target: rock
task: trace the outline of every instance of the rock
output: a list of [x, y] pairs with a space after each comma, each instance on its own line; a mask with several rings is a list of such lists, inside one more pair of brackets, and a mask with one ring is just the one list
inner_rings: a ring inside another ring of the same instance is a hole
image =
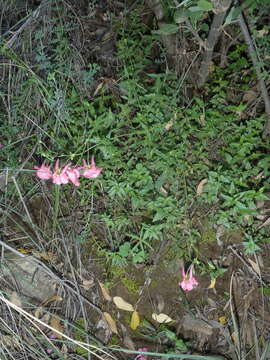
[[0, 274], [0, 280], [2, 289], [8, 293], [15, 290], [19, 295], [22, 300], [22, 306], [26, 305], [26, 303], [37, 304], [39, 305], [56, 294], [53, 278], [42, 268], [42, 263], [39, 265], [33, 256], [25, 256], [23, 257], [12, 253], [8, 254], [5, 253], [5, 257], [0, 266], [1, 271]]

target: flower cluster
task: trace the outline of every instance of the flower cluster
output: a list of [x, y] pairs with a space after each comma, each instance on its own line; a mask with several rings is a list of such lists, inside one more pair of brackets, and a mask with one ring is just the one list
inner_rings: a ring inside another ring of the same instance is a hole
[[186, 275], [184, 268], [182, 268], [182, 275], [183, 279], [180, 283], [179, 281], [179, 286], [185, 291], [189, 291], [193, 290], [197, 285], [198, 287], [198, 282], [193, 276], [193, 265], [191, 265]]
[[[145, 360], [147, 359], [147, 355], [143, 354], [141, 354], [137, 355], [134, 359], [135, 360]], [[144, 352], [148, 352], [148, 348], [146, 347], [141, 347], [143, 348], [138, 348], [138, 351]]]
[[59, 185], [66, 184], [70, 182], [76, 186], [80, 186], [79, 177], [91, 178], [95, 178], [99, 176], [103, 168], [97, 168], [95, 162], [94, 157], [92, 157], [91, 165], [88, 165], [84, 159], [83, 162], [83, 166], [75, 167], [71, 166], [71, 164], [68, 164], [62, 168], [59, 167], [59, 160], [57, 160], [54, 167], [53, 173], [50, 168], [52, 166], [47, 166], [44, 161], [40, 167], [35, 167], [36, 171], [36, 176], [41, 179], [46, 180], [52, 179], [52, 183]]

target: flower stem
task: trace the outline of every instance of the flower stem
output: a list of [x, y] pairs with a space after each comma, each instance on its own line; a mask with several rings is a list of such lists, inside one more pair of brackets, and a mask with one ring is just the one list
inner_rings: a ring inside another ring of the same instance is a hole
[[60, 194], [60, 187], [56, 185], [54, 187], [54, 203], [53, 220], [53, 237], [54, 237], [56, 232], [57, 220], [59, 212]]

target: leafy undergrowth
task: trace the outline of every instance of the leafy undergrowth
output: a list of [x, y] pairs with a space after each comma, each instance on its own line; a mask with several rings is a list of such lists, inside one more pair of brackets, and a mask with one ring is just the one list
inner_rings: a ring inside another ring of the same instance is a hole
[[[104, 43], [112, 42], [116, 62], [110, 76], [101, 60], [93, 57], [93, 52], [103, 48], [79, 49], [80, 41], [85, 41], [84, 27], [90, 26], [82, 16], [81, 22], [61, 3], [54, 6], [50, 26], [38, 24], [35, 32], [26, 31], [23, 45], [18, 43], [16, 52], [3, 46], [1, 50], [3, 75], [10, 81], [1, 93], [1, 173], [0, 182], [3, 237], [2, 246], [10, 252], [32, 254], [57, 284], [50, 296], [43, 295], [28, 308], [28, 315], [23, 313], [31, 287], [23, 299], [16, 299], [12, 285], [2, 296], [2, 312], [8, 307], [23, 317], [22, 333], [34, 320], [39, 325], [40, 343], [32, 341], [36, 335], [36, 325], [31, 325], [28, 335], [14, 336], [17, 320], [5, 316], [3, 357], [7, 359], [10, 345], [15, 353], [27, 348], [34, 357], [61, 358], [61, 353], [87, 358], [90, 351], [101, 357], [103, 346], [109, 353], [114, 345], [131, 350], [142, 348], [180, 358], [182, 353], [198, 350], [203, 354], [214, 351], [231, 355], [233, 346], [240, 352], [240, 336], [247, 349], [264, 346], [266, 329], [260, 316], [258, 334], [240, 332], [237, 316], [244, 322], [248, 309], [238, 314], [243, 296], [248, 296], [244, 306], [255, 306], [247, 294], [255, 294], [263, 307], [263, 291], [268, 294], [267, 271], [269, 264], [261, 262], [261, 255], [268, 256], [269, 153], [267, 140], [262, 139], [265, 117], [250, 110], [250, 86], [256, 79], [248, 64], [245, 45], [236, 44], [228, 54], [228, 67], [215, 66], [203, 94], [187, 97], [173, 71], [168, 71], [161, 52], [154, 50], [161, 47], [159, 36], [151, 34], [151, 29], [141, 21], [140, 7], [123, 17], [111, 12], [114, 33], [113, 42], [110, 31], [104, 38]], [[80, 178], [80, 186], [75, 187], [71, 184], [57, 186], [48, 181], [40, 181], [35, 175], [34, 167], [45, 161], [53, 166], [58, 158], [62, 167], [70, 162], [79, 166], [83, 159], [90, 161], [92, 155], [103, 172], [95, 179]], [[194, 263], [199, 284], [198, 289], [188, 295], [181, 293], [178, 284], [181, 278], [180, 267]], [[128, 313], [112, 301], [116, 296], [125, 299], [131, 307]], [[25, 269], [28, 283], [33, 273]], [[229, 307], [229, 300], [235, 298], [236, 305]], [[8, 252], [6, 259], [7, 266], [11, 266]], [[213, 321], [208, 328], [205, 320]], [[244, 359], [243, 353], [237, 355], [239, 359]], [[73, 37], [76, 30], [79, 39]]]

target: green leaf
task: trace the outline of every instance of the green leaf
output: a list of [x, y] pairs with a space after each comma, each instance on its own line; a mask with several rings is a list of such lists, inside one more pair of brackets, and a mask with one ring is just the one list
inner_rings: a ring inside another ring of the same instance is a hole
[[181, 8], [177, 10], [174, 15], [174, 21], [178, 24], [185, 22], [185, 21], [188, 17], [189, 15], [189, 11], [187, 9]]
[[119, 254], [123, 257], [127, 257], [129, 255], [130, 249], [130, 244], [129, 242], [125, 242], [124, 244], [120, 246], [119, 250]]
[[165, 24], [161, 26], [159, 30], [155, 30], [151, 32], [154, 34], [163, 35], [170, 35], [178, 32], [179, 28], [177, 25], [173, 24]]
[[236, 21], [241, 12], [241, 7], [232, 7], [229, 13], [226, 18], [224, 25], [225, 26], [231, 24]]
[[199, 0], [198, 4], [197, 5], [198, 8], [203, 11], [211, 11], [213, 8], [213, 6], [211, 2], [206, 0]]

